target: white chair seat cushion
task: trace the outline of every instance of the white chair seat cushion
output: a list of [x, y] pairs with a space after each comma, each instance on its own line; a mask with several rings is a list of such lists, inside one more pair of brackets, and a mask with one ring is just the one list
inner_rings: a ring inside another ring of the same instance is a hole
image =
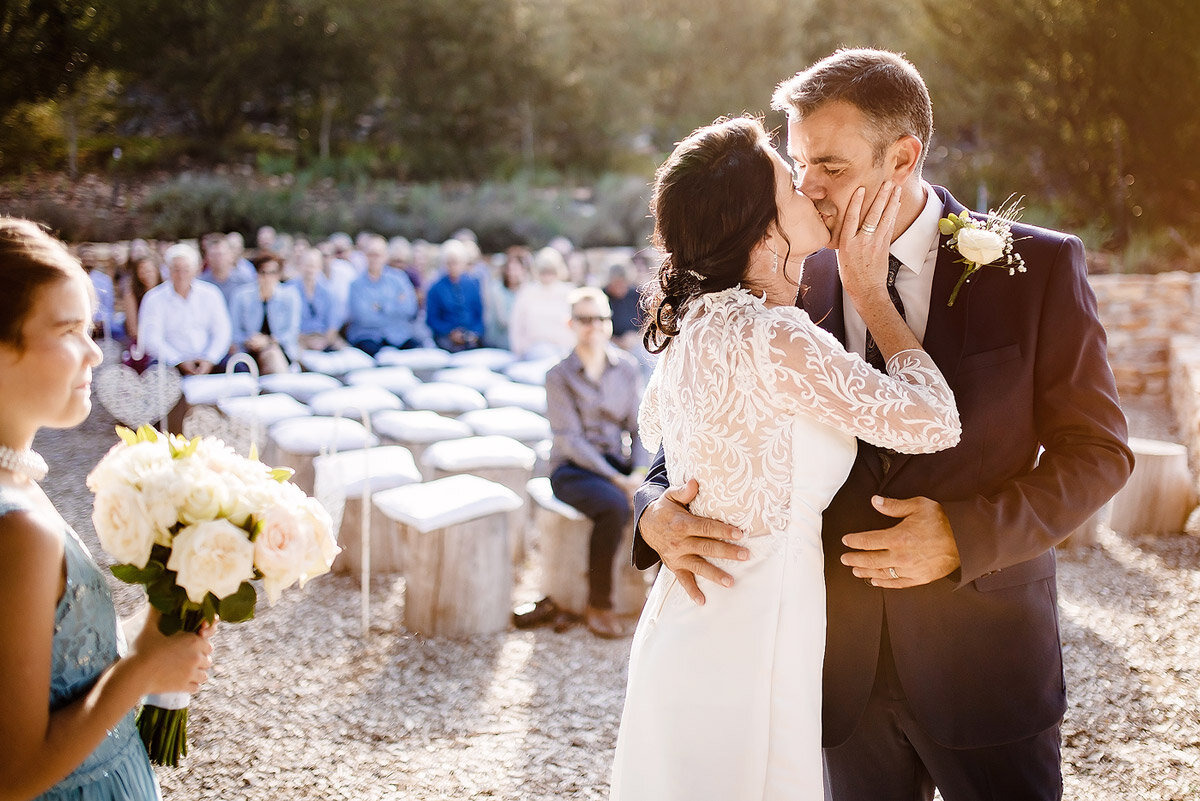
[[553, 493], [549, 477], [539, 477], [530, 480], [526, 485], [526, 490], [532, 502], [538, 506], [571, 520], [580, 521], [587, 519], [585, 515], [573, 507], [557, 498]]
[[252, 374], [239, 372], [230, 374], [222, 373], [186, 376], [180, 380], [180, 387], [188, 404], [193, 405], [214, 405], [220, 400], [233, 397], [256, 395], [259, 389], [258, 381]]
[[372, 501], [386, 516], [409, 526], [423, 533], [427, 533], [493, 514], [510, 512], [521, 508], [523, 501], [519, 496], [500, 484], [472, 475], [455, 475], [427, 483], [402, 486], [373, 494]]
[[310, 399], [309, 403], [315, 414], [329, 416], [340, 413], [344, 416], [358, 418], [361, 412], [365, 412], [369, 415], [385, 409], [401, 409], [403, 405], [397, 396], [380, 386], [371, 385], [341, 387], [324, 391]]
[[323, 451], [348, 450], [377, 445], [379, 440], [368, 432], [362, 424], [355, 420], [345, 418], [319, 417], [314, 416], [281, 421], [271, 426], [269, 433], [272, 440], [280, 449], [288, 453], [315, 456]]
[[469, 426], [457, 419], [448, 417], [429, 410], [383, 410], [372, 416], [372, 429], [382, 436], [404, 443], [422, 444], [474, 436]]
[[503, 372], [513, 381], [526, 384], [544, 386], [547, 372], [562, 360], [555, 358], [516, 362], [504, 368]]
[[[339, 486], [347, 498], [362, 497], [365, 488], [372, 493], [392, 488], [421, 482], [421, 475], [409, 450], [400, 446], [381, 446], [368, 449], [354, 449], [316, 457], [313, 462], [315, 474], [323, 476], [323, 481], [316, 482], [322, 486]], [[335, 480], [325, 484], [331, 478]]]
[[293, 418], [310, 416], [314, 413], [309, 407], [287, 394], [281, 393], [269, 393], [261, 395], [231, 398], [218, 401], [217, 405], [221, 412], [232, 419], [261, 426], [268, 427], [280, 421]]
[[421, 383], [410, 368], [401, 366], [392, 367], [376, 367], [356, 370], [346, 375], [345, 380], [346, 384], [352, 386], [364, 386], [368, 385], [379, 386], [397, 395], [401, 394], [406, 390]]
[[487, 408], [487, 402], [479, 391], [463, 385], [437, 382], [430, 382], [412, 387], [401, 395], [405, 403], [411, 409], [426, 410], [448, 414], [460, 414], [471, 410]]
[[336, 388], [342, 385], [338, 379], [332, 376], [317, 372], [301, 372], [299, 373], [282, 373], [265, 375], [260, 378], [259, 384], [263, 391], [273, 393], [286, 393], [302, 403], [306, 403], [314, 396], [323, 391]]
[[446, 351], [436, 348], [418, 348], [402, 350], [390, 347], [384, 347], [376, 355], [376, 363], [381, 366], [403, 366], [413, 370], [433, 370], [445, 367], [450, 363], [450, 354]]
[[497, 468], [509, 468], [532, 469], [537, 459], [534, 451], [511, 437], [496, 435], [491, 435], [436, 442], [430, 445], [422, 455], [422, 464], [430, 468], [451, 472], [467, 472], [478, 469]]
[[528, 384], [506, 381], [489, 386], [483, 393], [489, 405], [495, 407], [516, 406], [543, 415], [547, 413], [547, 399], [545, 387]]
[[470, 427], [474, 434], [481, 436], [494, 435], [501, 435], [525, 442], [541, 440], [552, 436], [549, 422], [545, 417], [525, 409], [511, 406], [472, 411], [461, 415], [458, 419]]
[[454, 367], [473, 367], [497, 371], [501, 370], [516, 361], [517, 357], [510, 351], [497, 348], [478, 348], [480, 349], [464, 350], [450, 355], [449, 366]]
[[508, 381], [503, 375], [484, 368], [474, 367], [450, 367], [435, 372], [432, 376], [432, 381], [456, 384], [469, 387], [481, 393], [491, 386]]
[[374, 366], [375, 362], [367, 353], [355, 348], [345, 348], [330, 352], [310, 350], [301, 351], [299, 358], [301, 365], [307, 370], [334, 376], [340, 376], [355, 370]]

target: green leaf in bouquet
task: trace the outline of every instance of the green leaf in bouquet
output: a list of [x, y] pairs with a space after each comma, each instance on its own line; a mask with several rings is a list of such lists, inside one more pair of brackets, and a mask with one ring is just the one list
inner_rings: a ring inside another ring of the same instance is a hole
[[183, 630], [183, 621], [181, 617], [175, 614], [169, 614], [164, 612], [159, 619], [158, 628], [163, 635], [169, 636]]
[[253, 585], [244, 581], [236, 592], [219, 600], [219, 611], [221, 619], [232, 624], [254, 618], [257, 595]]
[[139, 439], [137, 433], [127, 427], [118, 425], [115, 428], [116, 433], [125, 445], [131, 446], [138, 443]]
[[208, 592], [205, 597], [202, 606], [203, 619], [210, 624], [214, 622], [217, 616], [218, 608], [218, 600], [212, 592]]
[[115, 577], [126, 583], [133, 584], [144, 584], [149, 585], [165, 572], [163, 564], [151, 559], [143, 569], [131, 564], [112, 565], [111, 571]]
[[284, 467], [275, 467], [270, 472], [270, 477], [280, 483], [285, 483], [293, 476], [295, 472], [292, 468]]
[[148, 424], [142, 424], [137, 430], [137, 442], [157, 442], [158, 438], [158, 433], [153, 427]]

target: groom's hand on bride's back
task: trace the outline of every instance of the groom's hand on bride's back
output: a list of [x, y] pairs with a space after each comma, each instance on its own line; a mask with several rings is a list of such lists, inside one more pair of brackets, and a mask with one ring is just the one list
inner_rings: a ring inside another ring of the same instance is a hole
[[697, 577], [702, 577], [724, 587], [733, 586], [733, 577], [712, 563], [708, 559], [724, 559], [743, 561], [749, 558], [748, 550], [729, 541], [743, 538], [742, 532], [734, 527], [713, 519], [698, 517], [689, 512], [688, 506], [697, 495], [699, 487], [694, 478], [683, 485], [669, 487], [661, 497], [647, 506], [639, 521], [638, 527], [643, 540], [658, 553], [664, 565], [674, 573], [680, 584], [694, 602], [703, 606], [705, 597], [697, 582]]

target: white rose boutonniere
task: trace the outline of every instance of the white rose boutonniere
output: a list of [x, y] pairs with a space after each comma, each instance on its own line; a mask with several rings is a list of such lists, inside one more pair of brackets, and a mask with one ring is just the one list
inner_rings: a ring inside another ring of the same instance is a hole
[[958, 262], [965, 265], [963, 273], [953, 290], [947, 305], [952, 307], [962, 287], [976, 272], [986, 266], [993, 266], [1005, 269], [1012, 275], [1026, 271], [1023, 257], [1014, 251], [1014, 239], [1011, 226], [1019, 217], [1021, 211], [1020, 198], [1015, 200], [1009, 199], [1000, 209], [989, 212], [984, 220], [978, 220], [965, 213], [961, 215], [953, 213], [939, 220], [939, 233], [950, 237], [945, 245], [959, 254]]

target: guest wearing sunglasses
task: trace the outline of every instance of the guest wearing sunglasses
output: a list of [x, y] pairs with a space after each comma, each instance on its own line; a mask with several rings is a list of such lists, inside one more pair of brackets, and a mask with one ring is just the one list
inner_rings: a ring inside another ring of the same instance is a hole
[[612, 314], [607, 297], [601, 290], [589, 287], [576, 290], [569, 296], [572, 330], [576, 343], [572, 352], [548, 372], [546, 380], [548, 414], [553, 434], [550, 481], [556, 496], [591, 519], [593, 524], [589, 555], [589, 598], [585, 616], [588, 628], [598, 636], [609, 638], [627, 636], [632, 628], [612, 611], [612, 580], [614, 560], [625, 529], [632, 519], [632, 497], [642, 478], [633, 469], [648, 462], [638, 435], [637, 413], [643, 390], [642, 372], [637, 360], [612, 344]]

